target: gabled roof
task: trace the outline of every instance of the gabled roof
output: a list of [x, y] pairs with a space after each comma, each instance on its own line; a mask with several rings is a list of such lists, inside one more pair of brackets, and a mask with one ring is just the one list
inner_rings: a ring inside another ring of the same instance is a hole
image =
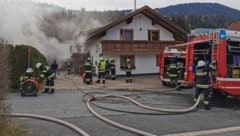
[[104, 35], [108, 29], [110, 29], [115, 26], [121, 23], [130, 19], [134, 16], [140, 13], [141, 13], [149, 18], [153, 21], [171, 32], [177, 37], [181, 39], [185, 38], [187, 33], [187, 32], [178, 26], [161, 15], [154, 10], [147, 6], [145, 6], [141, 8], [134, 11], [135, 12], [129, 13], [129, 14], [122, 17], [121, 17], [115, 21], [107, 25], [95, 30], [90, 33], [89, 34], [89, 38], [87, 39], [90, 39]]
[[235, 22], [231, 24], [231, 25], [226, 28], [230, 30], [240, 31], [240, 21], [236, 22]]

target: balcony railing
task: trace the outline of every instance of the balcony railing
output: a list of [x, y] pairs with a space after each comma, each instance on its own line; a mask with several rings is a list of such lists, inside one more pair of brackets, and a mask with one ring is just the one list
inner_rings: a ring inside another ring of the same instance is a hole
[[114, 40], [105, 40], [101, 42], [102, 44], [102, 51], [103, 53], [116, 52], [158, 52], [163, 51], [166, 46], [178, 44], [183, 43], [182, 41], [132, 41]]

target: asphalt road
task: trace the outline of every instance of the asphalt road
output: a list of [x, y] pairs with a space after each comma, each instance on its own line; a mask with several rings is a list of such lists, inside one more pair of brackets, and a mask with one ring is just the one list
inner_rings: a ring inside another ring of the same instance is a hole
[[[111, 111], [99, 108], [93, 105], [94, 110], [105, 117], [117, 122], [134, 128], [139, 129], [158, 135], [163, 135], [181, 133], [196, 131], [208, 130], [229, 127], [240, 126], [240, 100], [235, 98], [230, 98], [223, 100], [219, 100], [215, 99], [212, 103], [212, 110], [206, 111], [201, 107], [196, 111], [184, 114], [170, 115], [154, 115], [132, 114], [128, 113]], [[78, 90], [57, 90], [55, 94], [43, 94], [39, 93], [38, 97], [21, 97], [19, 93], [10, 94], [9, 93], [7, 103], [11, 104], [12, 112], [17, 113], [29, 113], [55, 117], [69, 122], [77, 126], [92, 136], [134, 136], [136, 135], [112, 126], [98, 119], [90, 113], [86, 107], [86, 104], [82, 100], [83, 93]], [[119, 91], [92, 89], [87, 90], [83, 90], [85, 93], [90, 92], [103, 92], [107, 94], [117, 94], [119, 95], [132, 94], [131, 98], [132, 98], [142, 103], [150, 106], [177, 109], [191, 107], [194, 90], [173, 91], [135, 95], [134, 94], [144, 92], [117, 90]], [[52, 123], [35, 119], [15, 118], [14, 120], [27, 129], [32, 136], [77, 136], [77, 134], [68, 128]], [[95, 103], [105, 107], [121, 110], [149, 113], [156, 113], [156, 112], [145, 110], [134, 105], [128, 101], [117, 98], [109, 98], [105, 99], [97, 99]], [[235, 130], [235, 131], [226, 132], [215, 134], [207, 134], [212, 136], [219, 135], [240, 135], [240, 131]]]

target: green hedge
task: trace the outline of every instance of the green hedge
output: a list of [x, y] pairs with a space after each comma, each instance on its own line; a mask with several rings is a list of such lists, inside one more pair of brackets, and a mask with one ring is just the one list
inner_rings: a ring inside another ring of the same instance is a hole
[[36, 63], [39, 62], [46, 64], [47, 63], [46, 59], [37, 49], [27, 45], [17, 45], [14, 47], [11, 45], [10, 62], [10, 66], [11, 64], [12, 70], [10, 76], [10, 80], [11, 82], [10, 87], [13, 88], [19, 88], [20, 83], [19, 78], [22, 74], [24, 74], [26, 70], [28, 67], [28, 51], [30, 48], [30, 67], [33, 68], [35, 75], [37, 75], [39, 74], [36, 69], [35, 66]]

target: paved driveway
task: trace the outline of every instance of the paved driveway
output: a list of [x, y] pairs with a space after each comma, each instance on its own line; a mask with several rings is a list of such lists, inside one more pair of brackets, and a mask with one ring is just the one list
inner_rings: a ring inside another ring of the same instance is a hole
[[[57, 77], [60, 78], [56, 82], [56, 87], [58, 87], [55, 94], [45, 94], [39, 93], [38, 97], [22, 97], [17, 93], [8, 95], [8, 102], [11, 106], [13, 112], [38, 114], [62, 119], [71, 123], [79, 127], [92, 136], [134, 136], [136, 135], [109, 125], [93, 116], [87, 109], [85, 104], [82, 100], [83, 93], [94, 92], [100, 92], [108, 94], [116, 94], [121, 95], [128, 94], [132, 94], [132, 98], [144, 104], [156, 107], [170, 108], [173, 109], [186, 108], [191, 106], [194, 90], [184, 90], [180, 92], [176, 91], [161, 92], [160, 90], [161, 86], [156, 83], [159, 88], [154, 88], [154, 91], [159, 90], [159, 93], [147, 93], [140, 95], [133, 95], [136, 93], [143, 93], [143, 82], [148, 83], [150, 79], [144, 78], [138, 81], [144, 81], [140, 83], [141, 91], [137, 91], [137, 89], [118, 89], [114, 90], [109, 88], [111, 81], [107, 81], [105, 86], [96, 84], [88, 86], [81, 83], [81, 78], [76, 76], [71, 76], [67, 77], [75, 81], [79, 89], [76, 89], [72, 83], [67, 81], [65, 75]], [[93, 105], [94, 110], [104, 116], [119, 123], [138, 129], [139, 129], [158, 135], [162, 135], [188, 132], [195, 131], [209, 130], [213, 129], [240, 126], [240, 103], [238, 99], [234, 98], [230, 98], [225, 100], [215, 100], [213, 103], [212, 110], [206, 111], [201, 108], [197, 111], [185, 114], [169, 115], [129, 114], [131, 113], [117, 112], [111, 111], [100, 108]], [[68, 129], [58, 125], [44, 121], [37, 121], [33, 119], [27, 119], [19, 118], [15, 120], [28, 130], [32, 136], [77, 136], [77, 134]], [[107, 98], [109, 99], [96, 100], [96, 103], [102, 106], [115, 109], [129, 111], [149, 113], [151, 114], [155, 112], [142, 109], [125, 100], [114, 98]], [[124, 88], [130, 87], [131, 85], [125, 83], [123, 78], [122, 80], [113, 81], [111, 82], [116, 82], [116, 85], [123, 85]], [[232, 134], [236, 136], [240, 134], [238, 130], [222, 133], [228, 135]], [[158, 82], [156, 76], [153, 81]], [[137, 84], [138, 78], [133, 81]], [[207, 135], [214, 135], [213, 132]], [[98, 85], [101, 89], [96, 89]], [[113, 85], [111, 86], [115, 87], [117, 86]]]

